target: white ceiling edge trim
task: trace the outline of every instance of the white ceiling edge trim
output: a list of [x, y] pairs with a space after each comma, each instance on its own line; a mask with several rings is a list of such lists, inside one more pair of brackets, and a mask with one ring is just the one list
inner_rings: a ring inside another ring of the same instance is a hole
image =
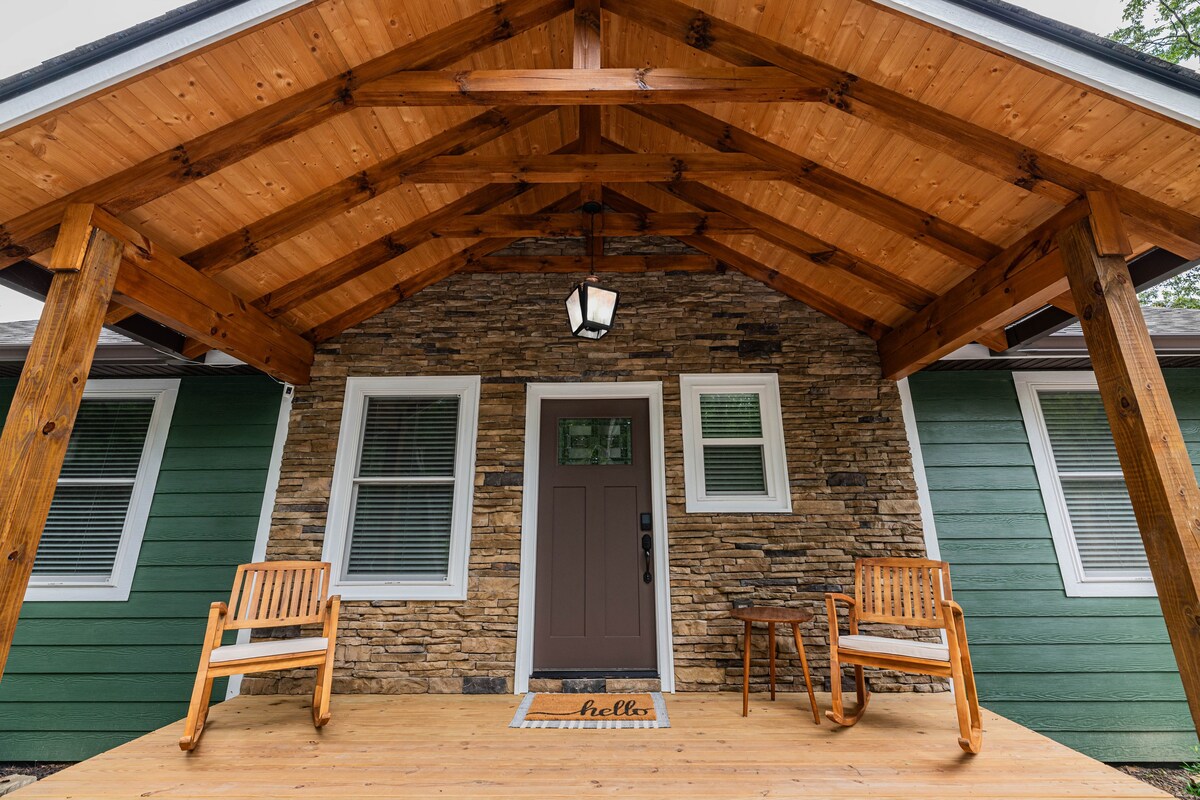
[[307, 4], [311, 0], [250, 0], [242, 4], [215, 14], [85, 68], [0, 104], [0, 132], [45, 114], [179, 57], [195, 51]]
[[941, 0], [874, 0], [879, 5], [912, 16], [1052, 71], [1193, 126], [1200, 126], [1200, 97], [1132, 72], [1097, 57], [1006, 23], [976, 11]]

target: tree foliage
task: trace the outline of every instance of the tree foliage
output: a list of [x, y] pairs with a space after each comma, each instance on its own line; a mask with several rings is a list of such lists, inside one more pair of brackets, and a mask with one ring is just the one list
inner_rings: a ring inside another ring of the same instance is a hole
[[1143, 52], [1177, 64], [1200, 56], [1200, 0], [1126, 0], [1122, 18], [1127, 24], [1111, 34], [1110, 38]]
[[[1111, 34], [1110, 38], [1143, 52], [1174, 63], [1200, 58], [1200, 0], [1126, 0], [1123, 15], [1126, 25]], [[1168, 280], [1140, 294], [1139, 299], [1142, 304], [1157, 307], [1200, 308], [1200, 270], [1192, 270]]]

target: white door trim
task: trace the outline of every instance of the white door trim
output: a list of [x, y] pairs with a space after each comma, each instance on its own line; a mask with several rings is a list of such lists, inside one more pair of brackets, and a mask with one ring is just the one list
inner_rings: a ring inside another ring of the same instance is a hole
[[516, 662], [514, 689], [518, 694], [527, 692], [532, 671], [536, 570], [540, 422], [542, 401], [549, 399], [643, 399], [649, 400], [649, 427], [654, 548], [656, 645], [662, 692], [674, 692], [673, 655], [669, 582], [663, 401], [662, 382], [557, 383], [529, 383], [527, 387], [524, 474], [522, 504], [522, 525]]

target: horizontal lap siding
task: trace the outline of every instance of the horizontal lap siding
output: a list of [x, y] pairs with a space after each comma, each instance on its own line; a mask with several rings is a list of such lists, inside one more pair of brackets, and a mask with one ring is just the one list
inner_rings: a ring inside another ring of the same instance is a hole
[[[1155, 598], [1067, 598], [1011, 373], [919, 373], [910, 381], [942, 557], [950, 562], [956, 598], [966, 610], [972, 657], [984, 706], [1093, 757], [1111, 761], [1175, 761], [1193, 758], [1196, 739], [1162, 616]], [[1200, 462], [1200, 371], [1174, 370], [1166, 377], [1194, 462]]]
[[[1162, 762], [1194, 757], [1195, 735], [1158, 602], [1150, 597], [1067, 597], [1011, 373], [983, 373], [924, 373], [910, 379], [942, 558], [950, 562], [955, 597], [967, 611], [967, 629], [982, 702], [988, 708], [1099, 759]], [[1200, 462], [1200, 371], [1170, 371], [1168, 382], [1194, 462]]]
[[[234, 376], [183, 378], [128, 602], [37, 602], [24, 605], [5, 675], [0, 681], [0, 760], [80, 760], [184, 717], [210, 602], [227, 598], [235, 566], [251, 558], [281, 395], [280, 387], [264, 377]], [[0, 381], [0, 409], [8, 409], [15, 381]], [[214, 688], [214, 698], [224, 697], [224, 678]]]

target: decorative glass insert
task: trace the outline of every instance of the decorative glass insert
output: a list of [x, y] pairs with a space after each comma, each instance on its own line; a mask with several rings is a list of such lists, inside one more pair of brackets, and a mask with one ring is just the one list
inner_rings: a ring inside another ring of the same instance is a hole
[[558, 424], [558, 464], [563, 465], [628, 465], [632, 463], [632, 418], [561, 418]]

